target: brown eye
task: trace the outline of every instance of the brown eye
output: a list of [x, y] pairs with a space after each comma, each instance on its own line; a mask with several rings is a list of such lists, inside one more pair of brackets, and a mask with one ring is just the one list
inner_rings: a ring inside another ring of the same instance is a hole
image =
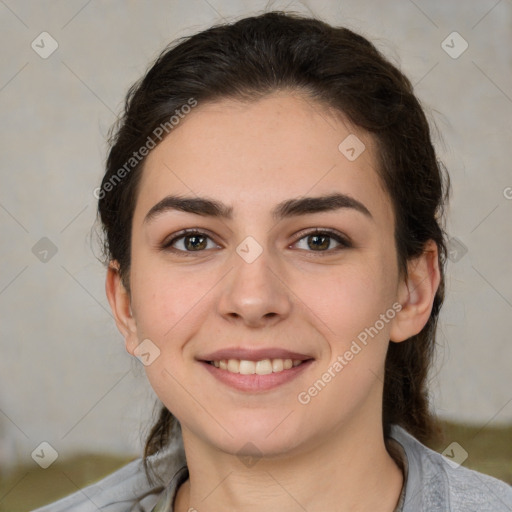
[[351, 247], [351, 244], [342, 236], [338, 233], [324, 230], [316, 230], [312, 232], [304, 234], [294, 245], [297, 245], [299, 249], [305, 250], [309, 252], [331, 252]]
[[184, 254], [194, 252], [201, 252], [207, 249], [218, 248], [219, 246], [213, 242], [210, 236], [202, 232], [191, 230], [189, 231], [184, 231], [163, 243], [162, 249]]
[[[184, 230], [161, 245], [162, 249], [186, 256], [196, 253], [204, 252], [209, 249], [220, 248], [207, 233], [194, 230]], [[340, 234], [326, 230], [317, 230], [304, 234], [294, 245], [300, 249], [308, 252], [325, 253], [330, 253], [347, 248], [352, 247], [350, 243], [345, 237]]]
[[191, 235], [183, 237], [185, 248], [192, 251], [204, 249], [207, 247], [207, 237], [195, 235]]
[[326, 235], [318, 235], [310, 235], [307, 237], [308, 243], [308, 247], [314, 250], [320, 249], [321, 250], [328, 249], [331, 241], [331, 237]]

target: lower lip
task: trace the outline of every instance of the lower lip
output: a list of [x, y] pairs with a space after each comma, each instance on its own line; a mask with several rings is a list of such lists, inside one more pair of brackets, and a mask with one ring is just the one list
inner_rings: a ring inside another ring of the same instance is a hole
[[279, 372], [263, 375], [254, 374], [250, 375], [245, 375], [224, 370], [218, 368], [213, 365], [203, 361], [201, 363], [214, 377], [226, 385], [241, 391], [250, 392], [254, 392], [267, 391], [276, 388], [289, 382], [297, 377], [310, 366], [313, 360], [308, 360], [295, 367]]

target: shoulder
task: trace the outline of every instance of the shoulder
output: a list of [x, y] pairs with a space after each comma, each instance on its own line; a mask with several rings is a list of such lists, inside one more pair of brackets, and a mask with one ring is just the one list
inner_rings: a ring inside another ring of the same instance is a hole
[[97, 512], [98, 510], [107, 512], [125, 512], [133, 510], [140, 512], [150, 511], [158, 500], [167, 483], [185, 462], [183, 450], [176, 442], [162, 454], [156, 455], [148, 459], [150, 466], [155, 469], [165, 482], [165, 484], [150, 483], [146, 476], [141, 457], [135, 460], [99, 481], [55, 502], [34, 510], [33, 512]]
[[456, 445], [448, 452], [446, 457], [428, 448], [400, 427], [393, 425], [390, 436], [401, 444], [407, 457], [408, 473], [404, 512], [423, 510], [445, 512], [508, 512], [512, 511], [512, 487], [506, 483], [490, 476], [464, 467], [455, 462], [460, 445]]
[[499, 511], [508, 512], [512, 511], [512, 487], [506, 483], [490, 476], [479, 472], [462, 467], [446, 469], [449, 482], [452, 507], [453, 512], [472, 510], [481, 512], [488, 511], [497, 512]]
[[[113, 512], [119, 510], [129, 510], [128, 505], [136, 503], [152, 492], [152, 486], [146, 481], [141, 458], [137, 459], [99, 481], [55, 502], [38, 509], [34, 512], [62, 512], [66, 511], [83, 512], [102, 510], [108, 510]], [[122, 508], [115, 508], [116, 503], [123, 504]]]

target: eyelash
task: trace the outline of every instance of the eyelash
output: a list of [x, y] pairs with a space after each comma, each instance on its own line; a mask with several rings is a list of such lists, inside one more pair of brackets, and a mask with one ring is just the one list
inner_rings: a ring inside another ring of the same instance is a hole
[[[299, 238], [291, 245], [297, 244], [300, 241], [310, 236], [318, 235], [327, 236], [341, 245], [333, 249], [322, 250], [318, 251], [300, 249], [312, 253], [316, 256], [321, 256], [324, 254], [328, 254], [352, 247], [352, 245], [349, 240], [336, 231], [317, 228], [306, 232], [301, 232], [298, 234]], [[185, 229], [175, 234], [170, 240], [168, 239], [161, 244], [161, 249], [172, 252], [179, 255], [187, 257], [194, 256], [194, 253], [199, 253], [204, 252], [209, 249], [206, 249], [195, 251], [190, 251], [173, 248], [172, 245], [179, 240], [198, 235], [207, 237], [212, 240], [212, 237], [205, 232], [194, 229]]]

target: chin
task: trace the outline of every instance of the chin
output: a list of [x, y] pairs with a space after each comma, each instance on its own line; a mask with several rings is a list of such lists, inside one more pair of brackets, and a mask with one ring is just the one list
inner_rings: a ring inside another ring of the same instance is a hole
[[247, 435], [241, 435], [227, 441], [225, 441], [216, 447], [225, 452], [238, 457], [244, 462], [243, 458], [249, 458], [253, 461], [263, 457], [268, 458], [277, 458], [289, 455], [296, 450], [300, 442], [299, 440], [285, 439], [277, 436], [271, 441], [263, 435], [259, 437]]
[[[233, 435], [212, 436], [209, 441], [223, 451], [241, 457], [249, 457], [256, 458], [264, 456], [269, 458], [284, 456], [291, 453], [307, 442], [307, 434], [305, 429], [291, 423], [285, 425], [289, 420], [283, 420], [287, 415], [280, 414], [277, 420], [273, 417], [263, 420], [261, 417], [251, 423], [250, 416], [245, 418], [243, 423], [232, 422], [228, 427], [226, 423], [226, 428]], [[290, 413], [290, 421], [294, 415]]]

